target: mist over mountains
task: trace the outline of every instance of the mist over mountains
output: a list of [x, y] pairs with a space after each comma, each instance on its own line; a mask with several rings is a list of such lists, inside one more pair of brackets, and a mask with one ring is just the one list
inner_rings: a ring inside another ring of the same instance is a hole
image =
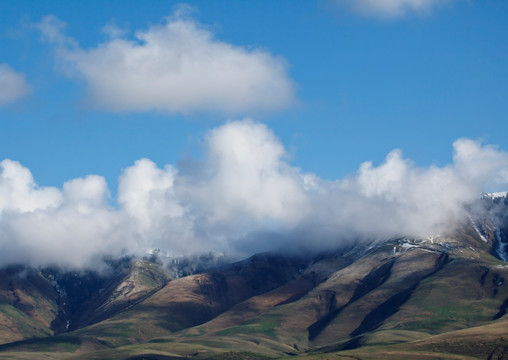
[[8, 359], [58, 358], [81, 359], [229, 359], [286, 359], [290, 355], [303, 360], [343, 357], [366, 359], [408, 359], [437, 358], [506, 359], [506, 312], [508, 308], [507, 266], [508, 194], [503, 192], [485, 194], [468, 207], [469, 219], [445, 235], [428, 238], [401, 237], [361, 243], [317, 254], [259, 253], [241, 261], [227, 263], [216, 258], [203, 256], [174, 259], [170, 264], [162, 264], [156, 254], [143, 258], [124, 257], [106, 259], [107, 270], [87, 269], [69, 271], [56, 267], [7, 266], [0, 270], [0, 357]]
[[291, 159], [279, 139], [266, 125], [248, 120], [231, 121], [208, 132], [204, 138], [204, 151], [201, 159], [160, 167], [149, 159], [139, 159], [120, 174], [117, 199], [111, 199], [105, 179], [99, 175], [91, 175], [66, 181], [61, 188], [39, 186], [28, 168], [13, 160], [6, 159], [1, 162], [0, 187], [0, 265], [19, 263], [34, 265], [56, 265], [81, 268], [90, 266], [104, 255], [144, 254], [151, 249], [160, 249], [161, 254], [176, 256], [215, 252], [239, 259], [263, 251], [304, 249], [318, 251], [335, 248], [352, 241], [407, 236], [433, 236], [447, 232], [466, 218], [465, 205], [477, 199], [486, 190], [505, 190], [508, 186], [508, 153], [494, 146], [463, 138], [453, 143], [453, 162], [447, 165], [422, 167], [416, 166], [397, 149], [389, 153], [382, 164], [362, 163], [356, 173], [341, 179], [327, 180], [291, 165]]
[[328, 360], [335, 359], [388, 360], [429, 359], [508, 360], [508, 146], [506, 137], [508, 84], [508, 2], [432, 0], [221, 1], [150, 1], [117, 0], [81, 2], [23, 0], [0, 2], [0, 200], [0, 360], [64, 359], [187, 360]]

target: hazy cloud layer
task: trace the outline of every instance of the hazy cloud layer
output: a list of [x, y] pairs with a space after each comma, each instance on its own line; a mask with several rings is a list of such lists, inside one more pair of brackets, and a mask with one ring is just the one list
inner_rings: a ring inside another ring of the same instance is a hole
[[28, 84], [25, 79], [24, 75], [15, 71], [5, 63], [0, 65], [0, 106], [10, 104], [24, 97], [29, 94], [30, 88]]
[[255, 252], [286, 248], [322, 249], [338, 247], [345, 241], [397, 236], [426, 236], [444, 232], [464, 217], [463, 204], [475, 199], [487, 186], [494, 190], [508, 187], [508, 153], [469, 139], [459, 139], [453, 145], [453, 163], [445, 166], [417, 167], [398, 150], [390, 152], [382, 164], [363, 163], [357, 172], [344, 179], [329, 181], [290, 165], [284, 147], [270, 129], [261, 123], [246, 120], [227, 123], [210, 131], [205, 138], [205, 153], [202, 160], [187, 164], [180, 170], [170, 164], [160, 168], [149, 159], [141, 159], [123, 171], [119, 179], [118, 197], [114, 206], [110, 205], [108, 187], [103, 177], [91, 175], [66, 182], [61, 189], [37, 186], [29, 170], [15, 161], [5, 160], [0, 163], [0, 264], [23, 262], [42, 265], [54, 263], [70, 266], [89, 266], [100, 254], [144, 253], [147, 249], [158, 248], [173, 255], [186, 255], [212, 251], [222, 252], [234, 256], [246, 256]]
[[334, 0], [335, 4], [362, 15], [386, 18], [391, 18], [400, 17], [410, 13], [417, 14], [427, 14], [434, 8], [442, 5], [453, 0]]
[[50, 15], [37, 24], [45, 38], [55, 44], [59, 61], [66, 72], [84, 80], [87, 86], [91, 102], [95, 105], [114, 111], [139, 111], [154, 110], [184, 113], [206, 111], [232, 113], [256, 110], [277, 110], [288, 107], [295, 101], [293, 82], [287, 73], [287, 65], [285, 60], [262, 49], [237, 46], [218, 40], [210, 30], [189, 16], [185, 6], [166, 18], [164, 24], [152, 26], [146, 30], [137, 31], [133, 39], [122, 36], [123, 32], [111, 26], [104, 28], [110, 38], [96, 47], [89, 49], [81, 49], [77, 42], [64, 34], [65, 24]]

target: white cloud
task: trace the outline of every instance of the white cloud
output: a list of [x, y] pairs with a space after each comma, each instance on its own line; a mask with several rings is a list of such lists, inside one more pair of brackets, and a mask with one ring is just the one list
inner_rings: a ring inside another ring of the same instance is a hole
[[169, 165], [161, 169], [149, 159], [137, 160], [134, 165], [124, 170], [119, 179], [118, 204], [120, 205], [122, 214], [127, 222], [137, 250], [142, 251], [152, 248], [157, 248], [177, 254], [196, 252], [203, 248], [203, 243], [197, 243], [194, 231], [193, 216], [181, 203], [181, 196], [175, 188], [175, 181], [178, 175], [176, 169]]
[[0, 263], [57, 264], [67, 266], [88, 266], [98, 255], [106, 253], [119, 254], [126, 243], [122, 227], [118, 226], [121, 215], [108, 208], [104, 200], [107, 194], [106, 183], [102, 177], [90, 175], [85, 178], [74, 179], [65, 183], [62, 190], [50, 187], [37, 187], [29, 170], [15, 161], [5, 160], [0, 164]]
[[340, 6], [365, 16], [372, 16], [386, 18], [391, 18], [403, 16], [409, 13], [423, 14], [427, 14], [434, 8], [442, 5], [453, 0], [334, 0], [334, 3]]
[[262, 49], [237, 46], [218, 40], [209, 29], [178, 10], [171, 16], [167, 17], [164, 24], [150, 27], [147, 31], [136, 31], [134, 39], [121, 37], [122, 31], [107, 29], [110, 39], [91, 49], [81, 49], [74, 40], [64, 35], [62, 22], [53, 17], [46, 17], [37, 25], [47, 39], [57, 45], [57, 53], [66, 71], [81, 78], [86, 82], [91, 100], [95, 105], [114, 111], [141, 111], [154, 110], [185, 113], [206, 111], [232, 113], [265, 110], [277, 110], [288, 107], [295, 101], [294, 85], [287, 73], [287, 65], [285, 60]]
[[29, 170], [23, 167], [20, 163], [6, 159], [0, 162], [0, 215], [5, 212], [31, 212], [59, 205], [63, 200], [59, 190], [55, 188], [38, 188]]
[[231, 122], [211, 131], [207, 138], [207, 156], [206, 163], [202, 164], [203, 175], [187, 189], [197, 201], [200, 207], [204, 204], [208, 212], [209, 220], [215, 222], [229, 222], [236, 225], [247, 222], [258, 225], [275, 220], [279, 224], [292, 224], [305, 214], [308, 207], [303, 191], [303, 181], [298, 170], [289, 166], [285, 160], [285, 150], [273, 133], [265, 125], [246, 120], [241, 122]]
[[10, 67], [6, 64], [0, 64], [0, 106], [10, 104], [28, 95], [30, 91], [30, 87], [26, 81], [24, 75], [15, 71]]
[[229, 122], [210, 131], [205, 138], [205, 154], [201, 161], [186, 165], [180, 170], [170, 164], [161, 168], [148, 159], [140, 159], [121, 173], [116, 204], [110, 206], [108, 187], [103, 177], [91, 175], [66, 182], [61, 189], [37, 186], [29, 170], [16, 162], [7, 159], [0, 163], [0, 264], [23, 262], [40, 265], [55, 264], [81, 267], [90, 265], [100, 254], [143, 253], [148, 249], [157, 248], [176, 255], [187, 255], [211, 251], [225, 252], [230, 255], [246, 256], [255, 252], [279, 249], [321, 249], [340, 246], [343, 241], [400, 236], [424, 236], [445, 232], [465, 217], [464, 205], [473, 200], [488, 186], [495, 190], [508, 187], [508, 154], [495, 147], [467, 139], [459, 139], [454, 144], [453, 163], [443, 166], [418, 167], [403, 157], [401, 150], [393, 150], [379, 166], [365, 161], [356, 173], [342, 179], [327, 181], [290, 165], [284, 147], [268, 127], [250, 120]]

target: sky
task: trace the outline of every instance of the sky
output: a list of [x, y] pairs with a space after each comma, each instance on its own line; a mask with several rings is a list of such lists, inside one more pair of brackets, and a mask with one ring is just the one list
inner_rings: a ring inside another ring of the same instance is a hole
[[133, 252], [155, 247], [177, 254], [208, 250], [244, 255], [290, 244], [308, 246], [309, 238], [320, 237], [320, 247], [336, 246], [340, 238], [428, 234], [443, 231], [443, 224], [463, 216], [463, 204], [484, 191], [508, 191], [508, 105], [508, 2], [496, 0], [418, 0], [204, 1], [22, 1], [0, 1], [0, 161], [0, 264], [15, 261], [48, 264], [65, 257], [67, 265], [84, 266], [100, 253]]

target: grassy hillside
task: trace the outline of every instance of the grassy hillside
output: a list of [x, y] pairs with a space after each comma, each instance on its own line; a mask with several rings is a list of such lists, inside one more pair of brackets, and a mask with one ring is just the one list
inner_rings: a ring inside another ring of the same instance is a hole
[[[81, 316], [81, 323], [90, 325], [56, 336], [10, 343], [0, 346], [0, 358], [13, 359], [53, 358], [88, 359], [281, 359], [289, 357], [298, 359], [508, 359], [508, 283], [508, 265], [492, 256], [489, 246], [471, 228], [463, 227], [453, 234], [439, 239], [396, 239], [371, 247], [358, 247], [342, 255], [338, 253], [315, 257], [313, 261], [264, 254], [204, 273], [172, 280], [159, 265], [147, 261], [132, 263], [126, 273], [105, 287]], [[27, 316], [21, 309], [5, 303], [1, 314], [8, 314], [11, 318]]]
[[0, 271], [0, 343], [5, 343], [25, 339], [52, 335], [51, 323], [54, 321], [58, 313], [58, 295], [48, 279], [38, 271], [19, 266], [12, 266]]

